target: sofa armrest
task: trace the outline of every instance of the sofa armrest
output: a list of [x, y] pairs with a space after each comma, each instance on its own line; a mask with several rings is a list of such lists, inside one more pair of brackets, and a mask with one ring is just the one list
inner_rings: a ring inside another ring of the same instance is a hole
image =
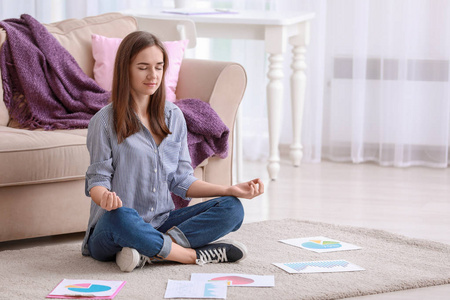
[[208, 60], [188, 59], [184, 59], [180, 69], [176, 93], [178, 99], [196, 98], [209, 103], [230, 130], [229, 143], [229, 154], [227, 158], [223, 159], [215, 157], [210, 158], [207, 165], [205, 167], [204, 180], [213, 183], [225, 185], [230, 185], [232, 181], [233, 143], [235, 118], [239, 106], [244, 94], [247, 82], [246, 72], [240, 64], [229, 62], [223, 62]]

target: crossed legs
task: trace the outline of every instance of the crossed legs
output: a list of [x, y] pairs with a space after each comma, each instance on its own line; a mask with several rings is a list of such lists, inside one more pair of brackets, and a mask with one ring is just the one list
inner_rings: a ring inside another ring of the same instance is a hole
[[182, 263], [195, 263], [198, 255], [194, 249], [200, 248], [222, 237], [230, 232], [235, 231], [241, 226], [244, 214], [242, 205], [239, 199], [227, 196], [214, 199], [171, 212], [166, 222], [156, 229], [142, 219], [134, 209], [124, 207], [105, 213], [97, 223], [88, 241], [88, 245], [91, 256], [96, 260], [105, 261], [114, 260], [117, 253], [125, 247], [136, 249], [139, 253], [148, 257], [158, 257]]

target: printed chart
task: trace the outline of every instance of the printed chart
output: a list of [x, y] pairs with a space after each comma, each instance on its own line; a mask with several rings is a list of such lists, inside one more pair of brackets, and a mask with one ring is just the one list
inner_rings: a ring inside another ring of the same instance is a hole
[[211, 278], [210, 281], [227, 281], [228, 285], [248, 285], [254, 283], [254, 281], [253, 279], [240, 276], [221, 276], [219, 277]]
[[64, 286], [70, 291], [71, 291], [83, 293], [91, 293], [104, 292], [112, 289], [110, 288], [112, 287], [105, 285], [86, 283], [78, 283], [80, 284], [75, 284]]
[[350, 250], [354, 250], [361, 249], [361, 247], [347, 243], [337, 240], [332, 239], [322, 236], [315, 236], [317, 237], [301, 238], [296, 238], [292, 239], [280, 240], [280, 242], [312, 251], [320, 253], [325, 252], [341, 251]]
[[95, 299], [113, 299], [114, 297], [124, 285], [126, 281], [114, 281], [92, 280], [85, 280], [63, 279], [49, 295], [47, 295], [47, 298], [71, 298], [75, 297]]
[[164, 298], [204, 298], [225, 299], [227, 292], [227, 283], [224, 281], [206, 282], [188, 281], [168, 280], [168, 282]]
[[277, 263], [272, 263], [276, 266], [284, 270], [289, 273], [313, 273], [334, 272], [338, 272], [361, 271], [366, 269], [345, 260], [327, 260], [325, 261], [315, 261], [299, 262]]
[[191, 281], [213, 282], [216, 281], [226, 281], [228, 286], [244, 286], [253, 287], [273, 287], [275, 284], [274, 275], [257, 275], [247, 274], [225, 273], [191, 273]]

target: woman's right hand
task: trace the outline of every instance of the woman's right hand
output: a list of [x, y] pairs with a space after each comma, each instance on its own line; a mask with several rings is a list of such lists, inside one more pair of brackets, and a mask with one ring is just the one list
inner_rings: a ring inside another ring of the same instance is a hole
[[114, 210], [120, 207], [122, 207], [122, 203], [121, 199], [117, 196], [115, 192], [111, 192], [107, 190], [105, 190], [102, 195], [101, 198], [100, 203], [100, 207], [108, 211]]
[[90, 189], [89, 193], [93, 201], [99, 206], [104, 209], [108, 211], [114, 210], [118, 208], [123, 206], [121, 199], [117, 196], [115, 192], [110, 192], [106, 187], [100, 186], [95, 186]]

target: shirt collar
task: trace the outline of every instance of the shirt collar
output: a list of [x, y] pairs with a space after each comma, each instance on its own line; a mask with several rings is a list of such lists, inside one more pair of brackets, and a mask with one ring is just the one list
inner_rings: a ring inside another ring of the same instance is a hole
[[164, 114], [165, 112], [165, 117], [168, 118], [171, 116], [173, 110], [179, 109], [178, 108], [178, 106], [171, 102], [167, 101], [165, 103]]

